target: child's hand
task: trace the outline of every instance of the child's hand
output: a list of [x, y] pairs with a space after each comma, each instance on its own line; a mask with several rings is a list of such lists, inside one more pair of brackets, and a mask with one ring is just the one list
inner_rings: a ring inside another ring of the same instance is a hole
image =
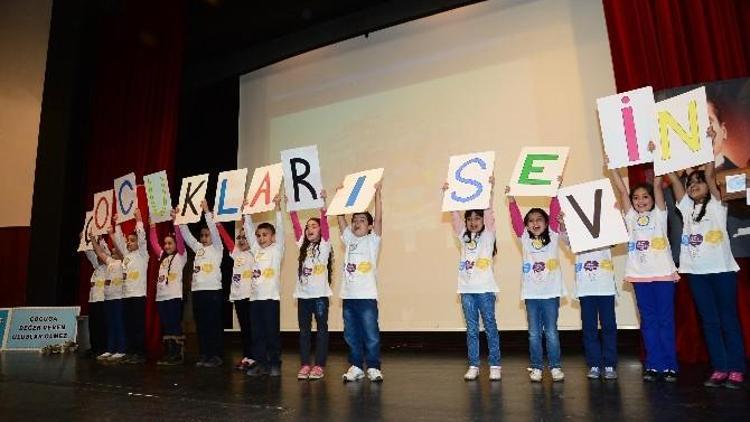
[[113, 214], [112, 219], [112, 224], [115, 225], [119, 224], [120, 222], [120, 216], [117, 214]]
[[443, 192], [447, 191], [449, 187], [449, 184], [446, 180], [442, 186], [442, 190]]
[[556, 180], [557, 180], [559, 185], [562, 185], [563, 181], [563, 176], [561, 175], [559, 175]]
[[557, 217], [557, 219], [558, 223], [563, 224], [564, 224], [564, 216], [565, 216], [564, 212], [560, 211]]
[[200, 205], [202, 210], [206, 213], [210, 213], [210, 209], [208, 205], [206, 199], [202, 200]]
[[489, 183], [494, 187], [495, 183], [495, 179], [494, 175], [490, 175], [489, 179]]
[[511, 190], [510, 186], [506, 186], [504, 192], [507, 196], [509, 194]]
[[604, 157], [604, 162], [607, 167], [609, 166], [610, 161], [608, 156], [605, 152]]
[[142, 216], [138, 207], [134, 211], [134, 215], [137, 222], [142, 222]]
[[653, 140], [649, 140], [648, 146], [648, 150], [649, 152], [653, 152], [656, 148], [656, 146]]
[[374, 187], [376, 192], [377, 193], [382, 191], [382, 178], [381, 180], [376, 183], [375, 183]]
[[180, 210], [180, 208], [179, 207], [175, 207], [170, 213], [170, 215], [173, 222], [176, 218], [177, 214], [179, 214]]
[[341, 185], [338, 185], [335, 189], [337, 192], [342, 189], [343, 189], [343, 184], [339, 184]]
[[273, 199], [273, 201], [278, 208], [280, 205], [281, 199], [281, 195], [279, 192]]
[[327, 194], [326, 190], [321, 190], [319, 194], [321, 199], [326, 200], [327, 198]]

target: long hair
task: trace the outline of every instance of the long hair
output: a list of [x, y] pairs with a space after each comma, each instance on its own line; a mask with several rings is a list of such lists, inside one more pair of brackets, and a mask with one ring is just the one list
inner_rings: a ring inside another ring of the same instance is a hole
[[[307, 237], [303, 229], [303, 238], [298, 259], [298, 278], [301, 278], [303, 274], [303, 267], [308, 255], [308, 252], [311, 248], [311, 244], [315, 256], [319, 255], [320, 239], [316, 242], [311, 242]], [[328, 275], [328, 283], [331, 284], [333, 271], [333, 250], [331, 250], [329, 254], [327, 265]], [[308, 222], [312, 220], [316, 222], [320, 225], [320, 218], [313, 217], [308, 220]], [[321, 234], [321, 238], [322, 240], [322, 232]]]
[[[686, 188], [689, 188], [692, 184], [701, 182], [708, 183], [705, 176], [705, 172], [702, 170], [696, 170], [689, 175], [686, 181]], [[700, 202], [701, 204], [701, 208], [697, 216], [693, 218], [694, 222], [700, 222], [705, 215], [708, 202], [711, 200], [711, 195], [710, 190]]]
[[[468, 224], [466, 224], [469, 217], [476, 215], [484, 218], [484, 210], [480, 209], [474, 209], [465, 211], [464, 218], [466, 229], [462, 237], [465, 243], [468, 243], [472, 241], [472, 233], [468, 229]], [[476, 233], [476, 237], [478, 237], [484, 232], [485, 227], [483, 222], [481, 229]], [[493, 249], [492, 256], [494, 257], [497, 252], [496, 241], [493, 241]]]
[[[546, 225], [545, 229], [537, 238], [542, 241], [543, 247], [550, 243], [549, 224], [549, 216], [547, 212], [543, 209], [539, 208], [531, 208], [524, 217], [524, 225], [527, 226], [531, 214], [536, 213], [542, 216], [544, 220]], [[532, 239], [536, 237], [527, 229], [529, 235]]]
[[[175, 252], [171, 254], [168, 253], [162, 249], [162, 254], [159, 259], [160, 266], [162, 262], [169, 257], [170, 260], [167, 269], [165, 284], [166, 283], [168, 284], [169, 273], [170, 274], [173, 261], [178, 252], [175, 245]], [[176, 235], [170, 232], [163, 238], [171, 237], [176, 245]]]
[[642, 189], [646, 190], [649, 195], [653, 200], [653, 203], [651, 208], [649, 211], [653, 210], [656, 204], [654, 194], [654, 188], [653, 184], [647, 182], [639, 183], [632, 188], [629, 194], [630, 202], [633, 207], [633, 198], [635, 193], [638, 189]]

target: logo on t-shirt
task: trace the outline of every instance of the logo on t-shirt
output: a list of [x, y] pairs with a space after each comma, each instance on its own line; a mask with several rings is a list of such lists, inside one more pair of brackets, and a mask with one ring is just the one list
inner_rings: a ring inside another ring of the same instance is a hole
[[650, 216], [648, 215], [640, 215], [636, 220], [637, 225], [641, 227], [647, 226], [650, 222]]
[[544, 271], [546, 267], [546, 264], [543, 262], [534, 262], [532, 266], [532, 270], [536, 273]]
[[707, 243], [714, 244], [720, 243], [723, 239], [723, 235], [722, 231], [718, 230], [711, 230], [707, 232], [706, 233], [705, 240]]
[[537, 238], [536, 238], [531, 241], [532, 248], [533, 247], [538, 250], [544, 247], [544, 244], [542, 240]]
[[681, 239], [681, 243], [684, 245], [695, 246], [702, 244], [704, 239], [702, 234], [693, 234], [691, 235], [683, 235]]

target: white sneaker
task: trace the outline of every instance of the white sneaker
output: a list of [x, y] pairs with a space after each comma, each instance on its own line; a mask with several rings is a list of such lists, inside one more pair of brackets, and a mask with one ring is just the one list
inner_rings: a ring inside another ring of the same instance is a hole
[[490, 371], [489, 380], [492, 381], [496, 381], [501, 380], [501, 367], [499, 366], [492, 366], [490, 367]]
[[114, 353], [116, 354], [112, 354], [109, 358], [108, 356], [107, 360], [112, 361], [117, 361], [123, 359], [126, 355], [123, 353]]
[[464, 376], [464, 379], [468, 381], [472, 381], [477, 379], [479, 374], [479, 368], [474, 366], [470, 366]]
[[364, 373], [360, 368], [353, 365], [352, 364], [348, 370], [343, 376], [343, 380], [346, 382], [350, 382], [357, 381], [363, 378], [364, 377]]
[[100, 360], [105, 360], [112, 356], [112, 353], [108, 352], [105, 352], [101, 354], [95, 359]]
[[383, 376], [381, 371], [379, 369], [375, 368], [368, 368], [367, 373], [367, 375], [370, 381], [378, 382], [383, 380]]
[[530, 371], [529, 376], [531, 381], [534, 382], [541, 382], [542, 380], [542, 370], [537, 368], [532, 368]]
[[563, 371], [559, 368], [552, 368], [551, 371], [551, 375], [554, 382], [564, 381], [564, 375]]

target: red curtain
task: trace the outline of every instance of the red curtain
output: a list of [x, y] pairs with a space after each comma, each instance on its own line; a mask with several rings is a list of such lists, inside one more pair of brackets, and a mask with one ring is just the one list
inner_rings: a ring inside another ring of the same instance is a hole
[[27, 276], [28, 272], [28, 259], [30, 244], [31, 228], [27, 226], [25, 227], [4, 227], [0, 228], [0, 265], [3, 270], [3, 275], [0, 279], [0, 307], [8, 307], [21, 306], [25, 305], [26, 301]]
[[[98, 31], [99, 41], [92, 95], [91, 142], [87, 149], [86, 194], [82, 199], [89, 209], [92, 205], [92, 197], [95, 192], [113, 188], [113, 179], [133, 171], [139, 179], [145, 174], [165, 169], [169, 175], [174, 175], [174, 165], [184, 40], [184, 3], [178, 0], [158, 1], [136, 0], [122, 3], [123, 10], [102, 20]], [[147, 306], [147, 347], [152, 358], [159, 351], [160, 345], [158, 321], [154, 303], [155, 289], [153, 282], [158, 277], [158, 263], [152, 258], [149, 265], [148, 278], [149, 283]], [[86, 259], [81, 259], [80, 302], [84, 307], [88, 299], [88, 282], [92, 270]], [[139, 204], [147, 218], [146, 200], [142, 187], [138, 191]], [[134, 230], [134, 222], [123, 226], [124, 233]], [[174, 181], [170, 180], [170, 189], [174, 193]]]
[[[658, 90], [711, 81], [750, 76], [750, 2], [742, 0], [603, 0], [617, 89], [621, 92], [649, 85]], [[676, 303], [677, 347], [679, 360], [687, 362], [707, 362], [707, 355], [698, 318], [688, 284], [683, 279], [678, 285]], [[738, 297], [747, 353], [750, 357], [750, 259], [737, 259], [742, 269], [738, 275], [739, 286]], [[629, 168], [630, 184], [635, 184], [651, 177], [648, 165]]]

